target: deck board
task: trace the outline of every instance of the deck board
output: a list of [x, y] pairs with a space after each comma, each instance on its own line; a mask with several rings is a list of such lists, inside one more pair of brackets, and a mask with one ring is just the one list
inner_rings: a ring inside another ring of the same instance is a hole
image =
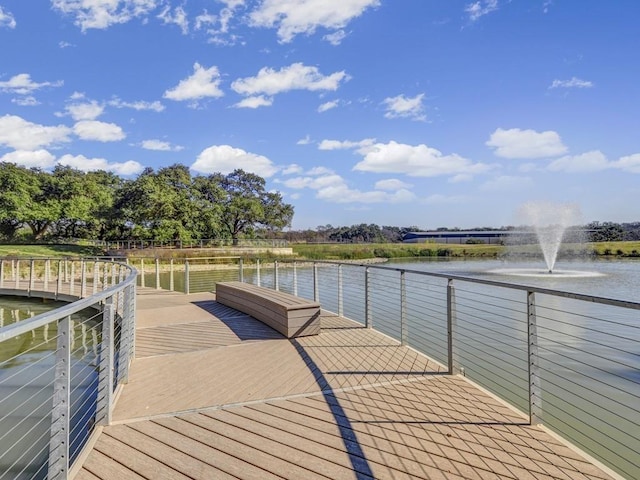
[[216, 304], [213, 294], [167, 295], [146, 290], [138, 301], [137, 357], [113, 414], [114, 424], [106, 427], [75, 478], [82, 480], [145, 478], [334, 479], [514, 479], [567, 479], [612, 480], [607, 474], [541, 428], [529, 425], [523, 416], [459, 376], [445, 375], [443, 367], [384, 335], [323, 311], [321, 335], [287, 340], [255, 319]]

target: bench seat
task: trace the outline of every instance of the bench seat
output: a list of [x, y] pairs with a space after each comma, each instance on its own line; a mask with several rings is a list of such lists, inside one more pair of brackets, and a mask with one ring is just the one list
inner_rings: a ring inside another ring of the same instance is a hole
[[318, 302], [312, 301], [283, 292], [251, 284], [233, 281], [216, 283], [216, 302], [230, 307], [247, 314], [266, 324], [288, 338], [292, 338], [300, 336], [315, 335], [320, 333], [320, 306]]

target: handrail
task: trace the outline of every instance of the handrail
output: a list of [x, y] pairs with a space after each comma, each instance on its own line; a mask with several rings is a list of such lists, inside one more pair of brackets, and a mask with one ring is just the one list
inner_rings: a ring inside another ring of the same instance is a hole
[[[110, 424], [112, 411], [118, 390], [126, 382], [135, 347], [135, 299], [137, 270], [129, 265], [108, 260], [88, 259], [0, 259], [0, 293], [7, 295], [41, 296], [45, 298], [63, 298], [73, 302], [56, 309], [0, 328], [0, 448], [0, 478], [44, 478], [66, 480], [83, 449], [97, 433], [97, 426]], [[51, 266], [57, 262], [57, 274], [52, 275]], [[20, 350], [14, 351], [18, 337]]]

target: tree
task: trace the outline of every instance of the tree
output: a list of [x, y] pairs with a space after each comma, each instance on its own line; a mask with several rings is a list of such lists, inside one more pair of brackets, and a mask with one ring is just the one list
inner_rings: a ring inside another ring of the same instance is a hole
[[222, 209], [221, 216], [221, 223], [233, 240], [235, 246], [241, 234], [251, 234], [255, 228], [264, 228], [269, 231], [279, 230], [290, 225], [295, 210], [292, 205], [284, 203], [281, 194], [274, 192], [266, 192], [265, 187], [265, 180], [260, 176], [237, 169], [227, 175], [217, 174], [212, 175], [212, 181], [217, 181], [222, 189], [221, 204]]

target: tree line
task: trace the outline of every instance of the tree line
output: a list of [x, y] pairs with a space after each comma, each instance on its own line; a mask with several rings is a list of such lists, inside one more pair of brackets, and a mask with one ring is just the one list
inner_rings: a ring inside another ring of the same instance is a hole
[[135, 180], [124, 179], [111, 172], [103, 171], [84, 172], [70, 167], [56, 166], [52, 172], [1, 162], [0, 167], [0, 238], [7, 240], [44, 240], [48, 238], [68, 238], [110, 240], [126, 239], [181, 240], [185, 241], [206, 238], [236, 239], [243, 237], [252, 238], [259, 232], [276, 233], [291, 225], [294, 212], [293, 206], [284, 202], [280, 193], [267, 191], [264, 178], [238, 169], [226, 175], [216, 173], [206, 176], [192, 176], [188, 167], [178, 164], [156, 170], [147, 167]]

